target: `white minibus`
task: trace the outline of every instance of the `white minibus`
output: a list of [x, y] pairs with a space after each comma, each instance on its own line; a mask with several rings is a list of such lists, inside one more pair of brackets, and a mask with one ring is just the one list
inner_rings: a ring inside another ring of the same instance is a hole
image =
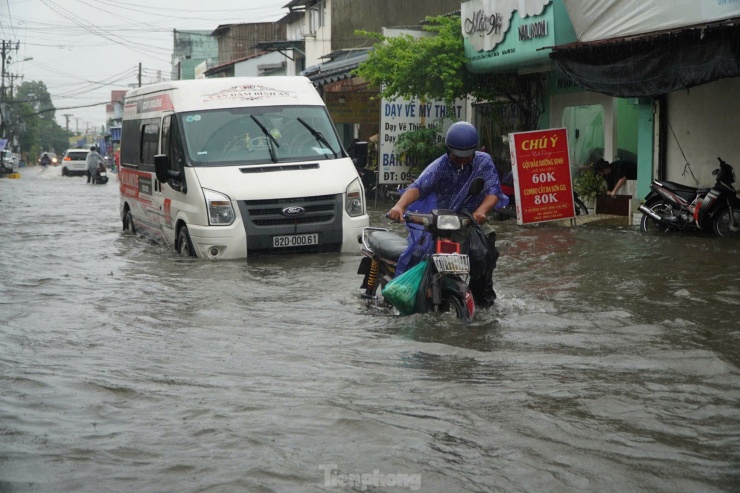
[[278, 77], [201, 79], [164, 82], [131, 90], [125, 95], [120, 158], [120, 211], [124, 230], [170, 246], [183, 255], [214, 259], [235, 259], [257, 254], [316, 252], [358, 252], [357, 239], [368, 222], [364, 192], [358, 173], [343, 147], [323, 101], [307, 77]]

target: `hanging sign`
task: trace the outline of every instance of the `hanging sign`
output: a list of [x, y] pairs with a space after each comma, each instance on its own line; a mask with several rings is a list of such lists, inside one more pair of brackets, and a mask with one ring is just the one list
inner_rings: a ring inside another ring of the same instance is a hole
[[519, 225], [571, 218], [575, 218], [575, 213], [568, 146], [567, 132], [566, 128], [559, 128], [509, 134], [509, 141], [515, 192], [517, 221]]

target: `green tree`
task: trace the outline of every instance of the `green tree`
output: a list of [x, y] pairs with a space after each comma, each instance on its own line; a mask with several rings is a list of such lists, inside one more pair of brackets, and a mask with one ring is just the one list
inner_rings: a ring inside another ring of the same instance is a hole
[[29, 151], [30, 160], [37, 158], [41, 152], [54, 150], [59, 155], [67, 149], [70, 134], [55, 121], [55, 109], [45, 83], [40, 81], [32, 81], [21, 84], [14, 98], [12, 105], [17, 116], [19, 130], [18, 135], [21, 149]]
[[[426, 17], [424, 29], [433, 34], [418, 38], [408, 35], [386, 37], [381, 34], [364, 31], [358, 33], [375, 41], [374, 48], [363, 63], [353, 73], [381, 89], [380, 96], [389, 99], [398, 98], [411, 99], [442, 100], [448, 105], [461, 98], [472, 97], [474, 102], [487, 103], [480, 113], [482, 118], [480, 131], [483, 144], [487, 145], [497, 163], [508, 161], [508, 147], [501, 141], [500, 136], [509, 132], [533, 130], [538, 128], [540, 117], [544, 110], [544, 89], [541, 74], [520, 75], [515, 72], [505, 73], [475, 74], [467, 70], [460, 16]], [[422, 145], [426, 136], [423, 132], [408, 138], [419, 138], [417, 144]], [[504, 120], [503, 115], [515, 115], [514, 119]], [[412, 150], [415, 145], [407, 144]]]
[[381, 86], [381, 96], [387, 98], [399, 97], [443, 100], [449, 105], [459, 98], [470, 96], [478, 101], [501, 102], [514, 105], [523, 116], [520, 130], [533, 130], [537, 128], [538, 120], [542, 110], [542, 81], [539, 74], [520, 75], [515, 72], [478, 74], [467, 71], [460, 16], [427, 17], [423, 29], [434, 35], [417, 38], [410, 35], [387, 37], [381, 34], [364, 31], [358, 33], [376, 41], [366, 60], [353, 72], [373, 85]]
[[418, 175], [426, 166], [445, 152], [445, 148], [444, 141], [438, 140], [438, 135], [437, 124], [429, 127], [417, 129], [400, 134], [396, 146], [396, 151], [411, 162], [416, 164], [411, 167], [411, 172]]

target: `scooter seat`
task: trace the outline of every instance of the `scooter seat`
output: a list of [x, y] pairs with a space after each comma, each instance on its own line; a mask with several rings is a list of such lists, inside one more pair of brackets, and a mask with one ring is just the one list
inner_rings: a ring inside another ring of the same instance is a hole
[[373, 231], [368, 234], [368, 244], [376, 254], [388, 260], [397, 261], [402, 253], [406, 250], [408, 243], [406, 239], [401, 237], [394, 233], [386, 231]]
[[655, 180], [655, 183], [663, 187], [676, 192], [679, 193], [695, 194], [704, 190], [709, 190], [707, 189], [699, 189], [687, 185], [681, 184], [675, 182], [662, 180]]

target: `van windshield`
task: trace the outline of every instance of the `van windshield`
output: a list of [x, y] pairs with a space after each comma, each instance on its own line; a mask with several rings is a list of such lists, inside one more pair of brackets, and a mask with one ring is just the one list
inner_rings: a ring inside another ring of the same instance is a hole
[[333, 159], [340, 157], [343, 152], [334, 127], [324, 106], [277, 106], [273, 107], [241, 107], [182, 113], [179, 117], [187, 152], [193, 166], [237, 165]]

